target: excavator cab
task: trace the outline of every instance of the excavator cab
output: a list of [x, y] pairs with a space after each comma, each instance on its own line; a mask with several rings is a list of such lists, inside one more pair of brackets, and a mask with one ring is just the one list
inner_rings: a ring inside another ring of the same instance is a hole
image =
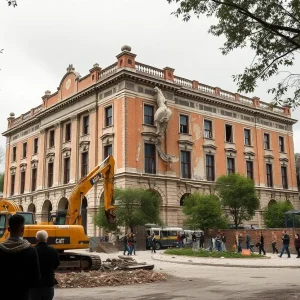
[[50, 224], [57, 225], [65, 225], [66, 221], [66, 217], [67, 213], [66, 211], [58, 211], [54, 214], [51, 214], [48, 221], [49, 221]]

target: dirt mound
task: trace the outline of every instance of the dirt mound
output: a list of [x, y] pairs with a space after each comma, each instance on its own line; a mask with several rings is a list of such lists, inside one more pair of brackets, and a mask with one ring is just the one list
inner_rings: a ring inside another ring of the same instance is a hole
[[167, 278], [165, 274], [144, 270], [135, 270], [133, 271], [125, 271], [103, 272], [95, 271], [76, 273], [78, 272], [64, 273], [57, 273], [56, 276], [58, 283], [57, 288], [91, 288], [104, 286], [108, 286], [131, 285], [136, 284], [149, 283], [161, 281], [166, 281]]

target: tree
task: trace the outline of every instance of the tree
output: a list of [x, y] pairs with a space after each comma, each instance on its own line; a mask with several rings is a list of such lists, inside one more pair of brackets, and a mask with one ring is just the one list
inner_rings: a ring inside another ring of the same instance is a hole
[[105, 209], [101, 208], [95, 218], [95, 221], [98, 226], [110, 230], [115, 230], [116, 227], [120, 226], [124, 226], [133, 230], [134, 226], [144, 225], [148, 223], [152, 223], [161, 224], [160, 215], [160, 197], [155, 193], [151, 191], [147, 190], [131, 188], [121, 189], [116, 188], [114, 192], [114, 196], [117, 207], [115, 211], [116, 217], [116, 224], [108, 226], [109, 225], [106, 220], [104, 214], [104, 210]]
[[269, 228], [284, 228], [285, 226], [285, 213], [290, 210], [294, 209], [292, 204], [288, 201], [279, 201], [275, 203], [270, 205], [269, 206], [267, 210], [263, 212], [263, 219], [266, 227]]
[[[285, 78], [277, 83], [277, 87], [267, 90], [274, 95], [274, 104], [289, 104], [294, 107], [300, 106], [300, 74], [290, 72], [283, 70], [284, 66], [288, 68], [294, 65], [295, 55], [300, 50], [300, 4], [299, 0], [272, 0], [268, 1], [244, 0], [168, 0], [169, 3], [175, 2], [179, 5], [177, 9], [173, 14], [178, 17], [182, 16], [184, 21], [189, 21], [193, 12], [198, 18], [202, 15], [209, 17], [213, 17], [217, 19], [217, 24], [211, 26], [209, 32], [216, 36], [225, 36], [226, 40], [221, 50], [222, 54], [226, 55], [235, 49], [248, 47], [254, 51], [254, 57], [250, 65], [246, 67], [243, 74], [236, 75], [232, 76], [237, 83], [239, 92], [253, 92], [259, 80], [265, 81], [282, 71], [286, 72]], [[289, 89], [294, 91], [293, 96], [283, 98]]]
[[185, 198], [183, 204], [183, 211], [187, 218], [185, 221], [185, 225], [194, 230], [198, 229], [205, 230], [215, 228], [226, 228], [227, 224], [227, 220], [223, 213], [220, 201], [215, 195], [209, 195], [194, 193]]
[[236, 228], [241, 224], [243, 220], [251, 220], [255, 214], [255, 210], [259, 208], [259, 201], [253, 180], [240, 174], [230, 174], [228, 175], [224, 175], [218, 178], [216, 182], [215, 188], [221, 200], [222, 205], [224, 208], [228, 208], [229, 212], [233, 219]]
[[0, 192], [3, 193], [4, 183], [4, 173], [0, 173]]

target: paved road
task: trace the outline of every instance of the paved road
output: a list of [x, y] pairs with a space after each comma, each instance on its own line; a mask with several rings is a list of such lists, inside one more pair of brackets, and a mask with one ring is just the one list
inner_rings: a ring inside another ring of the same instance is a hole
[[[245, 268], [190, 265], [153, 261], [149, 252], [138, 254], [137, 260], [155, 264], [155, 270], [164, 272], [170, 275], [170, 279], [165, 283], [105, 288], [83, 289], [57, 289], [55, 299], [58, 300], [73, 300], [78, 299], [93, 300], [95, 299], [100, 300], [105, 299], [114, 300], [118, 299], [151, 300], [169, 300], [174, 299], [179, 300], [183, 299], [226, 300], [253, 299], [280, 300], [284, 297], [286, 299], [300, 299], [299, 269], [277, 268], [270, 269], [262, 268]], [[292, 258], [296, 263], [300, 264], [300, 261]], [[106, 255], [100, 255], [104, 259]]]

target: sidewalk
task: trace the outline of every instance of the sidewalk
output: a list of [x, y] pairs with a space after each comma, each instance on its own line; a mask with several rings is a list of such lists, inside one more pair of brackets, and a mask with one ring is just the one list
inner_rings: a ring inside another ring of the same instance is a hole
[[238, 259], [218, 258], [207, 258], [195, 257], [183, 256], [169, 255], [161, 253], [156, 253], [150, 257], [155, 261], [182, 264], [189, 265], [212, 266], [231, 267], [254, 268], [300, 268], [300, 259], [296, 259], [296, 255], [291, 255], [291, 258], [287, 258], [286, 254], [280, 259], [277, 254], [267, 254], [265, 259], [242, 258]]

